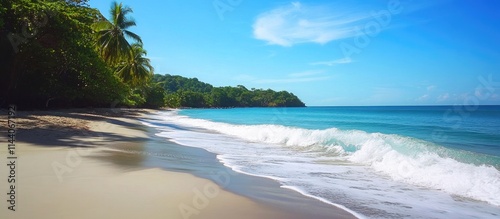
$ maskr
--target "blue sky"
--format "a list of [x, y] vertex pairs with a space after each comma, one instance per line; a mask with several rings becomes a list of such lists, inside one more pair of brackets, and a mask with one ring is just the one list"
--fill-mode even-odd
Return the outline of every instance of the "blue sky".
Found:
[[[268, 88], [293, 92], [309, 106], [320, 105], [336, 106], [349, 105], [437, 105], [460, 104], [500, 104], [500, 2], [492, 0], [461, 1], [457, 0], [426, 1], [406, 0], [339, 1], [335, 0], [272, 1], [256, 0], [147, 0], [124, 0], [123, 3], [134, 10], [133, 17], [138, 25], [131, 30], [141, 36], [157, 73], [194, 77], [217, 86], [233, 86], [241, 84], [249, 88]], [[111, 0], [91, 0], [89, 4], [108, 16]]]

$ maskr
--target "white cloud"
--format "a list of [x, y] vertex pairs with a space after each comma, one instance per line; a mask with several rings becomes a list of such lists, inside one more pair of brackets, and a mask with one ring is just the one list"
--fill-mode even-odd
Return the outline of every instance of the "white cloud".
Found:
[[437, 86], [433, 85], [431, 85], [427, 87], [427, 90], [430, 91], [434, 90]]
[[347, 58], [343, 58], [329, 61], [322, 61], [318, 62], [310, 63], [310, 65], [323, 65], [332, 66], [342, 64], [346, 64], [351, 63], [354, 61], [349, 57], [345, 57]]
[[253, 25], [253, 33], [255, 38], [265, 41], [270, 44], [285, 46], [290, 46], [300, 43], [313, 43], [324, 44], [329, 42], [335, 40], [351, 37], [358, 35], [357, 28], [362, 22], [370, 18], [369, 13], [356, 13], [352, 11], [342, 10], [334, 11], [326, 7], [314, 7], [306, 6], [297, 1], [291, 4], [268, 11], [259, 15]]
[[429, 95], [427, 94], [424, 95], [416, 99], [416, 101], [424, 101], [429, 99]]
[[440, 102], [442, 102], [450, 99], [450, 94], [448, 93], [444, 93], [446, 94], [442, 94], [437, 97], [437, 101]]

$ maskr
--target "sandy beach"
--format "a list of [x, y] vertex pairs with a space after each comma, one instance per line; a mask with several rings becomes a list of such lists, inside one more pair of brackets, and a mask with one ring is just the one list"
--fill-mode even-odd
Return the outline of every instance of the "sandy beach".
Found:
[[[53, 112], [19, 112], [15, 120], [17, 125], [15, 153], [15, 183], [1, 183], [3, 191], [0, 218], [306, 218], [310, 218], [318, 212], [303, 212], [299, 213], [289, 210], [294, 208], [294, 203], [287, 204], [289, 208], [271, 206], [228, 191], [210, 180], [194, 176], [187, 173], [168, 171], [164, 169], [146, 167], [141, 164], [146, 154], [128, 153], [127, 148], [141, 148], [148, 140], [147, 129], [136, 119], [152, 111], [145, 110], [104, 110], [87, 109], [83, 110], [64, 110]], [[9, 176], [9, 158], [8, 141], [5, 134], [0, 138], [3, 145], [0, 149], [0, 174], [5, 182]], [[354, 218], [351, 214], [332, 206], [328, 213], [329, 218]], [[15, 194], [9, 196], [10, 185], [15, 185]], [[0, 118], [6, 122], [7, 117], [5, 112]], [[7, 132], [7, 127], [3, 126], [2, 133]], [[15, 202], [7, 202], [11, 196]], [[326, 218], [324, 215], [316, 218]]]

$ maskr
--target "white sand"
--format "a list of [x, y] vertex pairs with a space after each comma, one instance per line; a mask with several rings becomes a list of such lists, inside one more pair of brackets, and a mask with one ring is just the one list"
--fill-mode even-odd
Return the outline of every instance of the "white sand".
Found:
[[[114, 145], [126, 147], [137, 147], [143, 143], [139, 140], [148, 136], [138, 128], [139, 124], [133, 117], [125, 118], [112, 117], [72, 119], [82, 114], [63, 112], [51, 117], [35, 116], [30, 119], [19, 118], [18, 141], [16, 145], [16, 178], [15, 211], [8, 210], [8, 195], [9, 189], [8, 178], [7, 141], [4, 134], [0, 138], [0, 192], [0, 218], [46, 219], [87, 218], [97, 219], [104, 218], [135, 219], [142, 218], [146, 219], [159, 218], [163, 219], [192, 218], [299, 218], [280, 209], [274, 209], [241, 196], [225, 191], [211, 181], [183, 173], [172, 172], [159, 169], [143, 169], [117, 165], [104, 159], [95, 157], [107, 155], [109, 149], [99, 146], [106, 145]], [[83, 148], [74, 146], [97, 146], [90, 148]], [[1, 116], [2, 124], [6, 118]], [[5, 128], [1, 131], [5, 133]]]

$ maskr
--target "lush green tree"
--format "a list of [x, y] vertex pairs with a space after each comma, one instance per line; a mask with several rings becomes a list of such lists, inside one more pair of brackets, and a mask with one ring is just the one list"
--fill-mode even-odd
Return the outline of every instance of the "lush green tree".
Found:
[[69, 4], [75, 5], [78, 6], [83, 6], [88, 7], [88, 1], [90, 0], [63, 0], [65, 1]]
[[234, 87], [214, 87], [195, 78], [187, 78], [179, 76], [165, 75], [154, 75], [153, 80], [162, 84], [167, 93], [165, 100], [167, 106], [172, 107], [259, 107], [302, 107], [306, 105], [297, 97], [289, 92], [283, 91], [277, 92], [270, 89], [266, 90], [256, 89], [249, 90], [245, 87], [241, 85]]
[[198, 108], [205, 107], [206, 105], [205, 101], [204, 96], [202, 93], [193, 91], [181, 91], [179, 92], [178, 93], [180, 102], [180, 106], [185, 107], [189, 107]]
[[180, 100], [180, 96], [176, 93], [167, 93], [164, 99], [165, 105], [168, 107], [174, 108], [178, 108], [181, 107]]
[[117, 64], [126, 59], [133, 59], [133, 47], [128, 43], [127, 37], [131, 38], [142, 45], [142, 39], [136, 34], [127, 29], [136, 25], [135, 21], [127, 16], [133, 12], [131, 8], [123, 5], [122, 3], [113, 2], [110, 11], [111, 20], [103, 19], [95, 24], [97, 31], [97, 45], [104, 60], [111, 64]]
[[[12, 6], [10, 4], [8, 1], [1, 0], [3, 1], [0, 1], [0, 15], [5, 15], [7, 11], [7, 8]], [[4, 30], [4, 18], [5, 20], [4, 16], [0, 16], [0, 30]]]
[[[136, 25], [135, 21], [128, 15], [133, 12], [131, 8], [123, 5], [122, 3], [113, 2], [110, 11], [110, 20], [102, 18], [93, 25], [97, 30], [97, 45], [101, 55], [106, 62], [112, 66], [116, 66], [116, 75], [125, 83], [133, 89], [125, 99], [124, 104], [131, 106], [141, 106], [147, 103], [149, 91], [147, 82], [152, 78], [154, 70], [149, 59], [145, 57], [147, 53], [143, 48], [142, 39], [137, 35], [127, 29]], [[136, 43], [130, 44], [127, 38], [131, 38]]]
[[132, 44], [132, 58], [126, 60], [119, 64], [117, 74], [125, 83], [129, 84], [134, 87], [139, 86], [147, 82], [153, 75], [154, 68], [152, 66], [148, 58], [144, 57], [147, 53], [140, 44]]
[[187, 78], [180, 76], [175, 76], [167, 74], [165, 75], [161, 75], [157, 74], [153, 76], [153, 81], [158, 82], [162, 82], [163, 86], [168, 93], [174, 93], [180, 90], [188, 90], [198, 92], [206, 93], [211, 91], [213, 87], [212, 85], [200, 81], [196, 78]]
[[2, 99], [6, 98], [4, 103], [14, 103], [22, 107], [71, 106], [108, 106], [115, 100], [120, 101], [126, 95], [127, 87], [113, 73], [112, 68], [104, 62], [95, 49], [92, 25], [100, 13], [94, 9], [60, 0], [54, 1], [14, 0], [16, 1], [6, 1], [11, 5], [2, 9], [5, 13], [0, 14], [0, 20], [4, 20], [4, 26], [0, 32], [1, 42], [2, 62], [1, 71], [7, 80], [2, 81]]
[[[139, 36], [127, 29], [136, 25], [133, 19], [128, 18], [133, 9], [114, 2], [110, 10], [111, 16], [108, 21], [98, 10], [89, 7], [86, 0], [0, 0], [0, 72], [3, 79], [0, 83], [1, 94], [0, 104], [16, 104], [23, 108], [56, 107], [76, 107], [121, 105], [157, 108], [162, 106], [177, 107], [238, 107], [305, 106], [294, 94], [285, 91], [277, 92], [271, 90], [253, 89], [249, 90], [241, 85], [234, 87], [214, 87], [195, 78], [167, 75], [153, 75], [153, 68], [142, 46], [142, 42]], [[137, 43], [130, 44], [128, 39], [131, 39]]]
[[165, 99], [167, 95], [166, 92], [163, 87], [158, 84], [156, 84], [151, 87], [148, 91], [146, 101], [143, 105], [144, 107], [151, 108], [158, 108], [166, 106], [166, 104]]

